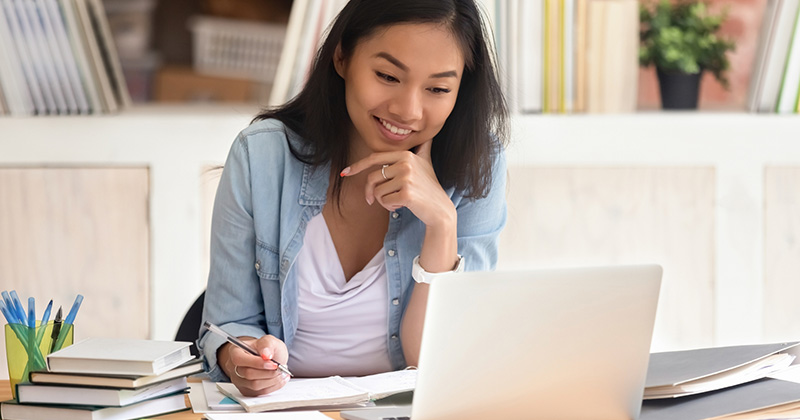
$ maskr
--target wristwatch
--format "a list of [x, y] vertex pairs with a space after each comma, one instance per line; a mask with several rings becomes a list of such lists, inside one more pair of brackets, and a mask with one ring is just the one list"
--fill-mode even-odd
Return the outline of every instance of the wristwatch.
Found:
[[430, 284], [432, 280], [438, 276], [453, 273], [464, 272], [464, 258], [460, 255], [458, 255], [458, 262], [455, 268], [451, 271], [436, 273], [431, 273], [424, 270], [419, 263], [419, 255], [413, 259], [412, 266], [412, 278], [418, 283]]

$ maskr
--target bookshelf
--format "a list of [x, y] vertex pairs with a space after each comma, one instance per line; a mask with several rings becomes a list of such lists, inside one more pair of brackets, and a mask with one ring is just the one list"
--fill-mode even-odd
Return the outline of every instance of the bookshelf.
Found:
[[[780, 319], [798, 319], [800, 311], [788, 298], [800, 268], [790, 261], [800, 248], [786, 238], [800, 233], [795, 213], [800, 200], [800, 168], [799, 117], [734, 113], [642, 113], [613, 115], [515, 115], [512, 120], [512, 142], [509, 149], [509, 223], [501, 238], [500, 270], [547, 266], [658, 262], [665, 266], [665, 280], [654, 348], [670, 349], [787, 339], [800, 334], [798, 328]], [[207, 263], [206, 232], [213, 190], [203, 172], [208, 166], [222, 163], [237, 132], [247, 125], [258, 108], [250, 105], [200, 107], [147, 105], [133, 108], [115, 116], [0, 118], [0, 167], [145, 167], [149, 169], [149, 271], [142, 286], [149, 288], [150, 338], [171, 339], [184, 312], [204, 287]]]

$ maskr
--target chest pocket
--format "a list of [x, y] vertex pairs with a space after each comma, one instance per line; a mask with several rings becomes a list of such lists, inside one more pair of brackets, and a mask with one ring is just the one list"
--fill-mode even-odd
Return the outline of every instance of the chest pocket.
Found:
[[255, 269], [259, 279], [265, 306], [265, 316], [268, 327], [274, 327], [282, 325], [281, 314], [281, 308], [280, 267], [279, 256], [278, 252], [271, 247], [257, 240], [256, 253]]

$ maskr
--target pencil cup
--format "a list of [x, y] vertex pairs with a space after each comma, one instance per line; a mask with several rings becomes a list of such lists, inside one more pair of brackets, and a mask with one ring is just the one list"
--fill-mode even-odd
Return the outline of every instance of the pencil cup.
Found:
[[5, 324], [5, 346], [12, 397], [16, 399], [16, 383], [27, 382], [31, 371], [46, 370], [46, 358], [51, 352], [67, 346], [73, 343], [74, 333], [73, 324], [62, 324], [57, 341], [53, 336], [53, 321], [43, 326], [37, 320], [37, 327], [33, 328], [20, 324]]

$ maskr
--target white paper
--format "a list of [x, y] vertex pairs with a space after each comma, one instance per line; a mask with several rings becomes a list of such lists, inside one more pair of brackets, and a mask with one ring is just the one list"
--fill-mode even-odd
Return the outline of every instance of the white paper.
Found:
[[771, 374], [767, 377], [798, 383], [800, 383], [800, 365], [793, 365], [788, 368], [773, 374]]
[[366, 402], [369, 393], [354, 388], [339, 377], [335, 376], [327, 378], [311, 379], [292, 379], [282, 388], [267, 395], [254, 397], [244, 397], [232, 383], [217, 383], [218, 389], [224, 394], [229, 396], [244, 406], [250, 411], [260, 411], [266, 409], [278, 409], [295, 407], [299, 405], [327, 405], [335, 401], [352, 402], [356, 399], [363, 398]]
[[295, 411], [293, 412], [267, 413], [243, 413], [229, 414], [207, 413], [205, 416], [210, 420], [294, 420], [331, 420], [331, 418], [318, 411]]
[[409, 369], [383, 373], [360, 377], [350, 377], [344, 378], [349, 382], [369, 392], [374, 399], [378, 399], [390, 395], [402, 392], [411, 391], [415, 389], [417, 374], [417, 370], [413, 369]]

